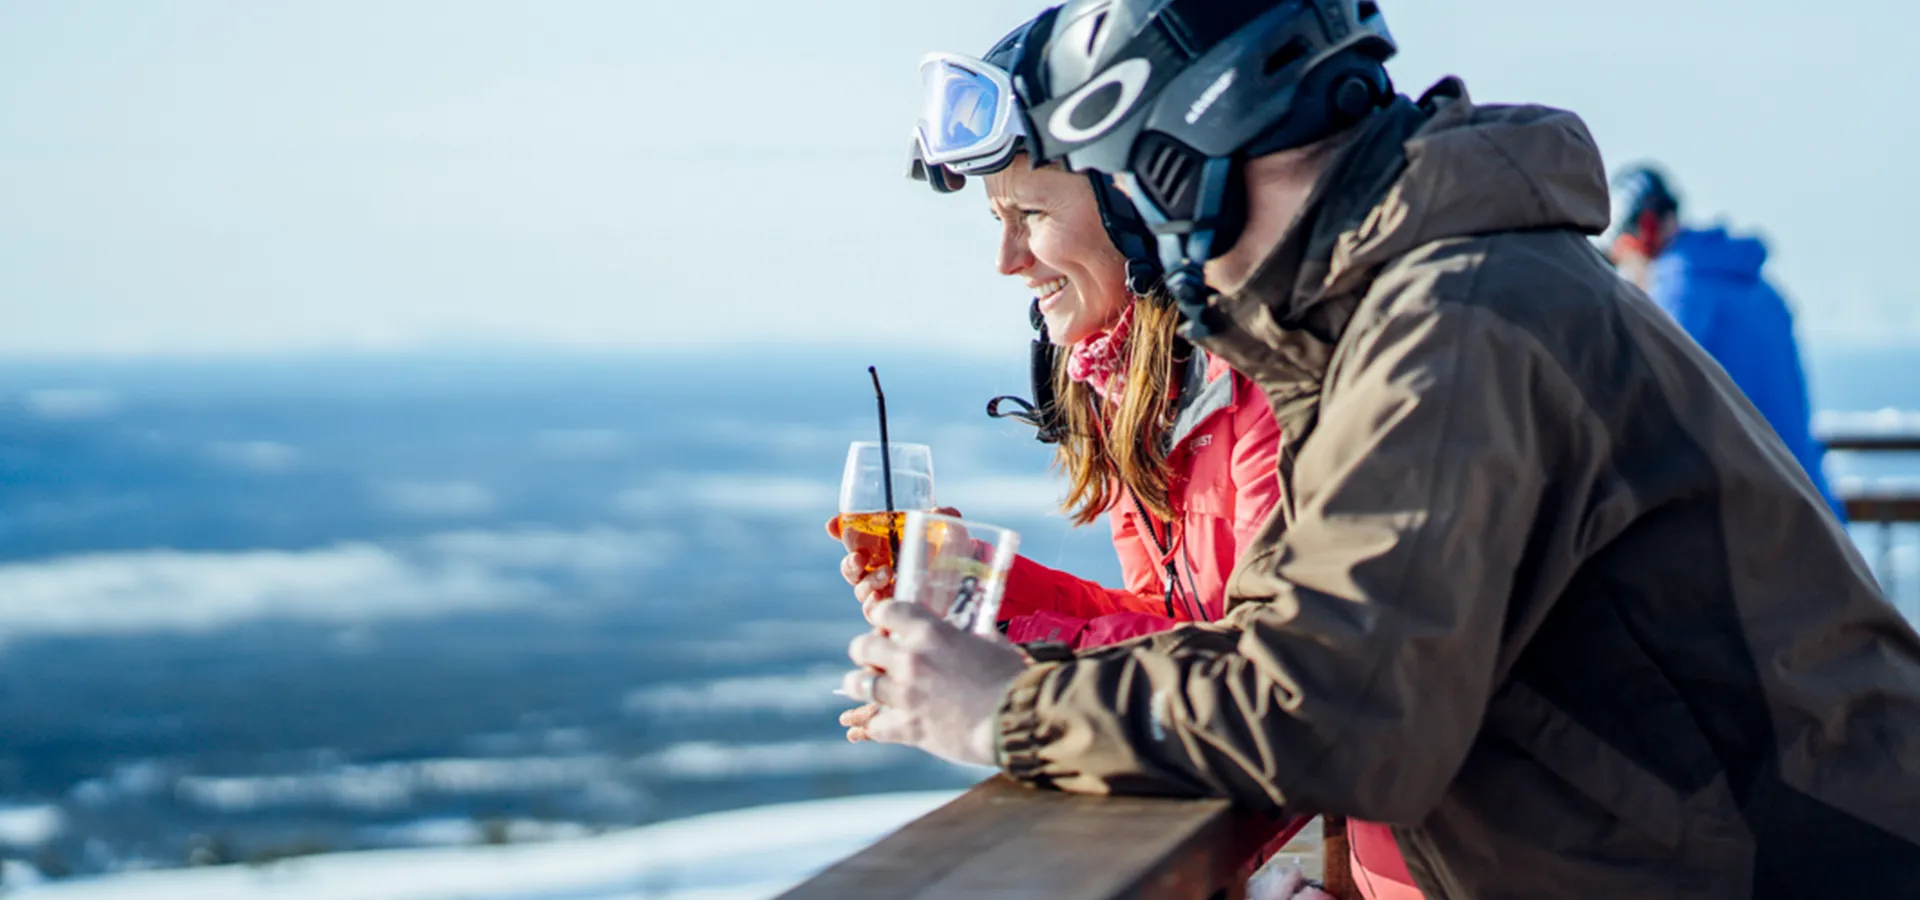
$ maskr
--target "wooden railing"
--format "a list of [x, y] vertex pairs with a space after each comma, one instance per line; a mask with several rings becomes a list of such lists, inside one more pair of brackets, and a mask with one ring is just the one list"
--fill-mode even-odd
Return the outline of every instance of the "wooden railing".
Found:
[[1223, 800], [1085, 796], [1026, 787], [999, 775], [780, 896], [782, 900], [977, 900], [984, 898], [1043, 898], [1053, 900], [1241, 900], [1245, 884], [1240, 868], [1259, 849], [1249, 837], [1263, 832], [1258, 823]]

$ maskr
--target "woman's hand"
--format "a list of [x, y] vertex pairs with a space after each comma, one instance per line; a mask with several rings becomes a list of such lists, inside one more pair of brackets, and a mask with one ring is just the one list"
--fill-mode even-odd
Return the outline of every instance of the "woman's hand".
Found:
[[[845, 580], [853, 587], [856, 600], [861, 603], [863, 610], [870, 607], [876, 601], [891, 598], [894, 576], [893, 566], [881, 566], [871, 571], [867, 569], [874, 561], [868, 553], [862, 550], [854, 550], [844, 556], [840, 565], [840, 572]], [[834, 540], [842, 540], [842, 532], [838, 515], [826, 522], [826, 531]], [[950, 507], [937, 508], [934, 512], [955, 517], [962, 517], [960, 511]]]

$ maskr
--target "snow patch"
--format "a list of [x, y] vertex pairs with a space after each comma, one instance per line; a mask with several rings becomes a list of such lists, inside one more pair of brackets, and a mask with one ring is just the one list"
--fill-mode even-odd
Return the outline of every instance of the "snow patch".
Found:
[[534, 442], [538, 452], [545, 458], [570, 461], [591, 461], [616, 459], [630, 451], [632, 443], [626, 435], [619, 431], [611, 429], [584, 428], [580, 429], [549, 429], [536, 433]]
[[765, 900], [958, 796], [958, 791], [934, 791], [806, 802], [719, 813], [581, 839], [542, 844], [374, 851], [302, 858], [267, 867], [229, 866], [133, 873], [24, 886], [13, 896], [51, 900], [253, 900], [267, 896], [276, 900], [508, 900], [611, 900], [643, 896], [655, 900]]
[[819, 479], [761, 475], [739, 476], [676, 475], [662, 477], [650, 484], [620, 492], [613, 501], [617, 510], [631, 516], [653, 517], [684, 510], [715, 511], [739, 516], [784, 518], [795, 516], [814, 516], [823, 522], [832, 515], [837, 503], [837, 483]]
[[393, 847], [448, 847], [471, 846], [488, 842], [493, 837], [512, 844], [544, 843], [565, 840], [576, 840], [594, 835], [594, 829], [579, 823], [530, 820], [513, 820], [489, 823], [463, 818], [437, 818], [419, 820], [391, 826], [364, 828], [363, 834], [375, 844]]
[[799, 714], [831, 711], [846, 707], [848, 702], [832, 692], [841, 684], [844, 672], [839, 670], [811, 670], [803, 673], [729, 678], [693, 684], [666, 685], [634, 691], [625, 698], [624, 708], [629, 714], [646, 715], [770, 712]]
[[218, 442], [208, 445], [207, 454], [216, 462], [241, 469], [269, 474], [289, 471], [298, 466], [302, 458], [301, 451], [289, 445], [273, 441], [259, 440], [239, 442]]
[[65, 388], [27, 391], [21, 398], [23, 405], [29, 413], [46, 420], [78, 420], [104, 417], [117, 411], [121, 404], [119, 396], [111, 391], [92, 389]]
[[39, 846], [59, 836], [65, 830], [66, 818], [61, 808], [51, 805], [0, 807], [0, 843], [17, 848], [30, 848]]
[[376, 493], [385, 507], [398, 514], [427, 518], [435, 517], [450, 518], [481, 516], [493, 512], [497, 506], [496, 498], [486, 486], [471, 482], [452, 481], [448, 482], [394, 482], [378, 486]]
[[211, 630], [245, 621], [276, 618], [346, 625], [527, 604], [552, 597], [555, 591], [533, 575], [555, 573], [587, 578], [627, 575], [663, 564], [679, 541], [669, 532], [597, 528], [574, 531], [529, 528], [502, 532], [469, 531], [448, 533], [389, 546], [355, 542], [301, 551], [190, 552], [163, 550], [79, 555], [0, 566], [0, 639], [52, 634], [81, 635]]
[[757, 776], [781, 776], [870, 771], [888, 768], [927, 758], [923, 754], [898, 745], [854, 744], [840, 739], [759, 744], [729, 744], [714, 742], [690, 742], [676, 745], [637, 760], [643, 770], [683, 780], [723, 780]]
[[513, 792], [551, 792], [581, 788], [597, 782], [618, 780], [620, 763], [605, 756], [498, 758], [438, 759], [346, 766], [322, 772], [267, 776], [183, 776], [176, 782], [175, 795], [180, 801], [230, 814], [252, 812], [275, 807], [320, 805], [367, 811], [407, 809], [418, 795], [471, 795]]

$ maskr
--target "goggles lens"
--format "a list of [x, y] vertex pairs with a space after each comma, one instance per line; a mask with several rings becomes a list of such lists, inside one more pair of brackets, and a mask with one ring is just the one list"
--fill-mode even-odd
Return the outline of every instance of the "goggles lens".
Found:
[[930, 61], [922, 67], [923, 99], [920, 133], [930, 154], [941, 157], [976, 149], [987, 150], [1005, 136], [1007, 123], [1000, 121], [1004, 105], [1001, 86], [987, 74], [950, 61]]

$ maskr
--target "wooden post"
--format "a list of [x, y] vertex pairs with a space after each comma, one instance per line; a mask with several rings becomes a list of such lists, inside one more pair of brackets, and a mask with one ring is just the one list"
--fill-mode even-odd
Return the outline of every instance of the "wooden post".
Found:
[[1345, 817], [1327, 815], [1322, 817], [1324, 873], [1322, 879], [1328, 893], [1338, 900], [1361, 900], [1362, 896], [1351, 870], [1350, 848]]

